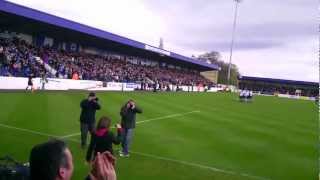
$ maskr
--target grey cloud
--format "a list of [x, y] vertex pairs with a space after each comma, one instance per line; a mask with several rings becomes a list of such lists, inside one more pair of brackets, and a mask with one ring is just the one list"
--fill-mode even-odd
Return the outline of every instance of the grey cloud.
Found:
[[[236, 39], [235, 46], [240, 49], [258, 49], [279, 46], [297, 37], [308, 37], [317, 35], [318, 28], [312, 15], [316, 14], [315, 2], [311, 0], [286, 0], [280, 1], [276, 0], [262, 1], [245, 0], [239, 7], [239, 11], [238, 22], [236, 32]], [[169, 29], [164, 35], [164, 39], [173, 42], [177, 45], [184, 47], [191, 48], [195, 50], [210, 50], [224, 51], [230, 47], [232, 23], [234, 10], [233, 1], [204, 0], [196, 1], [176, 0], [178, 1], [161, 0], [163, 1], [145, 1], [146, 6], [160, 16], [164, 16]]]
[[[184, 43], [182, 42], [178, 45], [187, 49], [194, 49], [198, 51], [213, 51], [211, 50], [220, 51], [228, 51], [230, 48], [231, 40], [229, 41], [210, 41], [196, 42]], [[254, 41], [242, 40], [240, 41], [236, 41], [234, 44], [234, 48], [238, 50], [258, 49], [260, 49], [274, 47], [283, 45], [284, 44], [280, 42], [266, 41]]]

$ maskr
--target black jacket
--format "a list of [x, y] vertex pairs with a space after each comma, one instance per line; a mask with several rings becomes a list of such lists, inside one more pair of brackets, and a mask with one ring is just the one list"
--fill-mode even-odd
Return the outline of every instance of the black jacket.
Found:
[[80, 117], [80, 122], [85, 123], [94, 123], [95, 121], [95, 116], [96, 110], [99, 110], [101, 108], [99, 104], [98, 103], [93, 101], [89, 101], [87, 98], [80, 103], [80, 106], [82, 109]]
[[130, 108], [127, 108], [126, 105], [122, 107], [120, 112], [121, 118], [121, 126], [124, 128], [128, 129], [135, 128], [136, 122], [136, 113], [142, 113], [142, 109], [136, 106], [135, 107], [134, 109]]
[[[122, 134], [120, 129], [118, 129], [117, 137], [116, 135], [115, 137], [114, 133], [106, 129], [101, 129], [99, 130], [98, 130], [92, 135], [89, 147], [87, 152], [86, 159], [87, 161], [91, 161], [93, 159], [92, 155], [96, 156], [97, 152], [104, 153], [102, 152], [108, 151], [113, 154], [113, 151], [112, 144], [120, 144], [120, 143], [122, 139]], [[93, 153], [94, 151], [94, 155]]]

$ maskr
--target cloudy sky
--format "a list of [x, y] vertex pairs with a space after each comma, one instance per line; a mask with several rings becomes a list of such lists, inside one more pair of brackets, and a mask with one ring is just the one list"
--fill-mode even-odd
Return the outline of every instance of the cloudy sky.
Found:
[[[198, 55], [205, 52], [214, 51], [220, 52], [224, 61], [229, 62], [229, 56], [233, 18], [235, 6], [233, 0], [110, 0], [106, 1], [96, 0], [70, 0], [66, 1], [60, 0], [10, 0], [10, 1], [62, 17], [82, 23], [152, 45], [158, 46], [160, 37], [164, 38], [164, 45], [165, 49], [187, 56]], [[241, 75], [319, 82], [319, 77], [319, 42], [318, 31], [319, 9], [318, 0], [243, 0], [239, 6], [233, 58], [232, 62], [238, 65]]]

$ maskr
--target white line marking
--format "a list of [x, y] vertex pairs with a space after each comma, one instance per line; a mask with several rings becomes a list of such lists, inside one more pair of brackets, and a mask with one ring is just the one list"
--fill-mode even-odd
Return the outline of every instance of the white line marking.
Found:
[[175, 117], [184, 116], [188, 114], [195, 113], [199, 113], [200, 111], [198, 110], [194, 110], [196, 111], [192, 111], [184, 113], [174, 114], [160, 117], [156, 118], [149, 119], [141, 121], [137, 121], [136, 124], [138, 124], [152, 121], [164, 119]]
[[[189, 162], [185, 161], [182, 161], [168, 158], [154, 155], [150, 154], [143, 153], [134, 151], [130, 151], [131, 153], [147, 157], [151, 157], [151, 158], [163, 160], [177, 163], [195, 167], [206, 169], [217, 172], [221, 172], [226, 174], [239, 175], [246, 177], [248, 177], [261, 180], [267, 180], [267, 178], [261, 177], [256, 176], [245, 173], [239, 173], [231, 171], [220, 169], [213, 167], [203, 165]], [[3, 124], [0, 124], [1, 127], [10, 128], [8, 129], [13, 129], [34, 134], [48, 137], [52, 137], [56, 138], [61, 139], [61, 137], [45, 133], [43, 133], [35, 131], [16, 127]], [[80, 141], [78, 140], [73, 139], [69, 139], [69, 141], [80, 143]]]
[[206, 169], [217, 172], [221, 172], [227, 174], [238, 175], [246, 177], [248, 177], [261, 180], [267, 180], [268, 178], [256, 176], [245, 173], [239, 173], [232, 171], [225, 170], [209, 166], [199, 164], [190, 162], [177, 160], [169, 158], [158, 156], [150, 154], [143, 153], [139, 152], [131, 151], [129, 152], [131, 153], [147, 157], [150, 157], [156, 159], [168, 161], [177, 163], [190, 166], [196, 167], [204, 169]]
[[[44, 136], [49, 137], [60, 139], [62, 138], [59, 136], [54, 135], [40, 132], [27, 129], [21, 128], [16, 127], [3, 124], [0, 124], [0, 127], [4, 127], [9, 129], [13, 129], [21, 131], [26, 132], [33, 134]], [[78, 141], [70, 140], [71, 141], [77, 142]]]
[[58, 138], [58, 136], [50, 134], [44, 133], [39, 132], [27, 129], [20, 128], [16, 127], [3, 124], [0, 124], [1, 127], [5, 127], [10, 129], [14, 129], [17, 130], [31, 133], [43, 136], [53, 137]]
[[71, 137], [80, 135], [82, 133], [75, 133], [67, 135], [66, 135], [59, 138], [63, 139]]
[[[192, 111], [184, 113], [175, 114], [159, 117], [145, 120], [141, 121], [137, 121], [136, 124], [139, 124], [152, 121], [164, 119], [175, 117], [183, 116], [193, 113], [197, 113], [201, 112], [198, 110], [194, 110], [196, 111]], [[71, 137], [80, 135], [82, 133], [75, 133], [67, 135], [61, 137], [59, 138], [63, 139]], [[115, 127], [110, 127], [113, 128]]]

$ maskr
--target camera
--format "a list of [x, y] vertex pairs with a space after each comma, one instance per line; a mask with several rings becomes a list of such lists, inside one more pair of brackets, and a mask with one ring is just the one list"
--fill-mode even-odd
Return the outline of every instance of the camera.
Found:
[[30, 173], [29, 170], [29, 165], [27, 164], [22, 164], [17, 162], [12, 158], [8, 156], [4, 156], [6, 157], [0, 158], [0, 180], [29, 180]]

